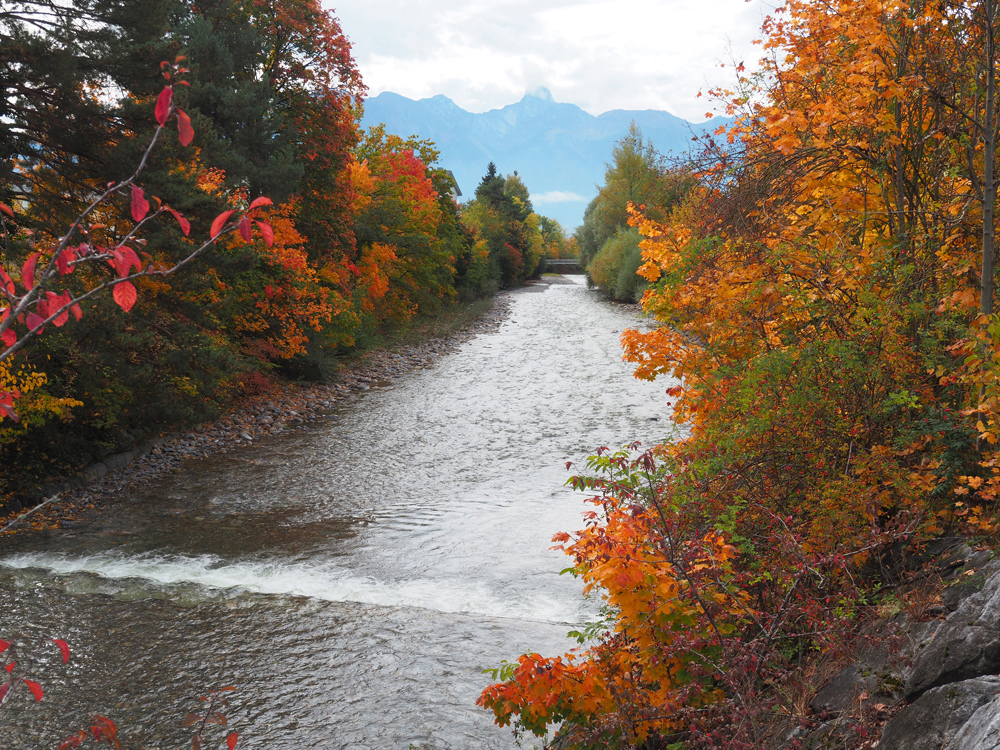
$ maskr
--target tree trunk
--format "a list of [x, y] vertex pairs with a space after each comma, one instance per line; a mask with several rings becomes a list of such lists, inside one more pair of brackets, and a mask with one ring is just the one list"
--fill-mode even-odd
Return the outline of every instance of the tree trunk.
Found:
[[980, 311], [987, 316], [993, 313], [994, 274], [994, 208], [996, 200], [996, 189], [994, 175], [994, 166], [997, 132], [994, 116], [996, 82], [995, 77], [995, 43], [994, 28], [996, 5], [996, 0], [984, 0], [985, 22], [985, 63], [987, 80], [985, 114], [983, 126], [984, 148], [983, 213], [982, 244], [981, 297]]

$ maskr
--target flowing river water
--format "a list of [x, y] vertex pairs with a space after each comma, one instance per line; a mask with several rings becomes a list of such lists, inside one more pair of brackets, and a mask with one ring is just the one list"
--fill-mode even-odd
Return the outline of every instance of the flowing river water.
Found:
[[190, 734], [178, 724], [209, 688], [237, 685], [228, 717], [244, 748], [508, 748], [515, 739], [473, 703], [490, 678], [481, 671], [527, 651], [557, 655], [576, 645], [565, 634], [597, 611], [572, 577], [558, 575], [569, 559], [549, 549], [553, 532], [580, 529], [584, 496], [564, 487], [567, 461], [582, 462], [597, 446], [659, 441], [672, 434], [664, 382], [637, 382], [620, 356], [620, 331], [641, 324], [631, 310], [606, 303], [574, 277], [574, 282], [531, 287], [512, 294], [511, 314], [497, 332], [478, 335], [432, 365], [339, 404], [329, 420], [306, 432], [276, 436], [226, 455], [190, 461], [180, 470], [123, 497], [114, 510], [85, 527], [44, 537], [16, 537], [0, 547], [0, 637], [58, 636], [70, 642], [74, 657], [63, 667], [52, 645], [35, 669], [48, 695], [36, 706], [24, 690], [0, 715], [0, 749], [53, 747], [96, 711], [118, 720], [129, 747], [179, 747]]

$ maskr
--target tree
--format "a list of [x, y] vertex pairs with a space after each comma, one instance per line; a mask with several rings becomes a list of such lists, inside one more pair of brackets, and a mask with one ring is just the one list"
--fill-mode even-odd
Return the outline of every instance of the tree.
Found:
[[[150, 215], [151, 204], [137, 183], [168, 121], [175, 117], [181, 145], [188, 147], [194, 136], [189, 117], [174, 101], [175, 86], [185, 84], [179, 77], [189, 70], [180, 66], [181, 58], [173, 65], [163, 64], [166, 85], [157, 99], [155, 115], [157, 128], [135, 172], [125, 180], [111, 185], [89, 203], [54, 245], [33, 253], [25, 261], [20, 273], [22, 293], [18, 294], [17, 285], [6, 270], [0, 265], [0, 292], [6, 305], [0, 312], [0, 340], [5, 346], [0, 352], [0, 364], [11, 359], [50, 325], [59, 328], [69, 322], [71, 314], [78, 322], [83, 315], [80, 303], [109, 290], [122, 311], [129, 312], [138, 298], [134, 281], [151, 275], [169, 276], [192, 261], [214, 243], [222, 233], [238, 229], [244, 240], [250, 241], [254, 222], [269, 245], [273, 242], [273, 230], [265, 220], [254, 221], [256, 209], [272, 203], [268, 198], [258, 198], [251, 202], [237, 222], [229, 222], [236, 209], [225, 211], [213, 221], [209, 238], [172, 266], [155, 263], [143, 265], [136, 251], [146, 245], [139, 232], [147, 221], [170, 213], [186, 236], [190, 231], [190, 222], [181, 214], [155, 197], [156, 210]], [[123, 236], [116, 236], [104, 225], [90, 219], [127, 188], [130, 192], [130, 214], [135, 223]], [[21, 394], [15, 390], [0, 391], [0, 417], [18, 418], [13, 403]], [[5, 241], [16, 238], [14, 231], [6, 229], [7, 219], [16, 219], [14, 211], [5, 204], [0, 204], [0, 213], [4, 214], [0, 237]], [[73, 289], [62, 285], [63, 278], [77, 271], [87, 275], [82, 288]], [[109, 264], [114, 274], [92, 276], [91, 270], [103, 263]]]

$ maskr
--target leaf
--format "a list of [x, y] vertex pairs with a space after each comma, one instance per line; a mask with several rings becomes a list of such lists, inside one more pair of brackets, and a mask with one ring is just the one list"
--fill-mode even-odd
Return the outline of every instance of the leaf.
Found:
[[238, 740], [238, 733], [230, 733], [227, 738], [227, 746], [228, 750], [234, 750], [237, 744]]
[[0, 283], [2, 283], [3, 287], [9, 295], [14, 295], [16, 290], [12, 279], [2, 267], [0, 267]]
[[29, 689], [36, 700], [36, 702], [40, 702], [42, 700], [44, 693], [40, 684], [31, 680], [23, 679], [21, 680]]
[[78, 322], [82, 317], [82, 310], [78, 304], [74, 304], [70, 309], [70, 311]]
[[0, 703], [2, 703], [8, 692], [12, 682], [8, 681], [0, 685]]
[[253, 199], [247, 211], [251, 211], [261, 206], [270, 205], [274, 205], [270, 198], [263, 196]]
[[4, 213], [10, 216], [12, 219], [15, 218], [15, 214], [10, 207], [3, 203], [0, 203], [0, 212]]
[[188, 146], [192, 141], [194, 137], [194, 133], [189, 116], [178, 108], [177, 113], [179, 140], [182, 146]]
[[274, 234], [271, 226], [268, 222], [256, 221], [257, 225], [261, 232], [267, 246], [269, 247], [273, 246], [274, 240]]
[[189, 235], [191, 226], [189, 221], [181, 214], [175, 210], [168, 207], [165, 210], [169, 212], [178, 222], [185, 236]]
[[0, 336], [0, 340], [9, 348], [15, 344], [17, 340], [17, 336], [16, 332], [12, 329], [8, 327]]
[[192, 739], [192, 750], [200, 750], [202, 743], [201, 737], [199, 735], [195, 735]]
[[213, 240], [218, 237], [227, 221], [235, 212], [235, 210], [229, 210], [218, 215], [212, 224], [210, 231], [210, 238]]
[[72, 295], [67, 291], [60, 295], [47, 291], [49, 315], [61, 310], [52, 322], [56, 327], [60, 327], [69, 321], [69, 311], [67, 307], [72, 301]]
[[141, 262], [132, 248], [123, 245], [116, 248], [112, 252], [114, 259], [114, 264], [119, 277], [123, 278], [129, 275], [129, 272], [133, 266], [137, 271], [141, 271]]
[[56, 265], [58, 270], [61, 275], [66, 275], [72, 272], [76, 268], [72, 264], [78, 258], [76, 251], [71, 248], [66, 248], [61, 252], [57, 258]]
[[194, 713], [189, 713], [185, 718], [182, 725], [184, 728], [188, 728], [199, 722], [201, 719], [201, 717]]
[[246, 242], [250, 242], [252, 238], [251, 233], [252, 222], [247, 216], [243, 216], [240, 220], [238, 226], [240, 235]]
[[64, 663], [68, 663], [70, 656], [70, 650], [68, 645], [66, 641], [59, 639], [51, 639], [57, 646], [62, 654]]
[[30, 291], [35, 286], [35, 274], [36, 264], [40, 256], [40, 253], [33, 253], [26, 261], [22, 269], [22, 282], [26, 289]]
[[131, 187], [131, 215], [136, 222], [140, 222], [145, 218], [149, 211], [150, 207], [149, 201], [145, 198], [143, 189], [133, 184]]
[[161, 126], [165, 125], [169, 113], [173, 92], [171, 86], [165, 86], [158, 97], [155, 110], [155, 116], [158, 123]]
[[137, 292], [135, 287], [129, 280], [115, 285], [113, 292], [113, 296], [115, 301], [125, 312], [129, 312], [137, 300]]
[[0, 638], [0, 654], [10, 648], [11, 643], [4, 640]]
[[40, 334], [45, 330], [42, 326], [44, 319], [34, 312], [27, 313], [26, 324], [29, 330], [35, 332], [36, 334]]

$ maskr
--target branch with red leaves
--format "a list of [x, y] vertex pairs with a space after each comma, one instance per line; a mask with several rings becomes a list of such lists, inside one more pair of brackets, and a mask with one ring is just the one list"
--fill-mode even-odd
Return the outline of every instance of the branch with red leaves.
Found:
[[[208, 238], [182, 259], [169, 266], [148, 260], [145, 266], [135, 250], [146, 243], [139, 235], [145, 224], [167, 213], [177, 221], [184, 235], [189, 236], [191, 225], [187, 218], [154, 196], [155, 210], [137, 181], [170, 118], [176, 116], [179, 142], [187, 147], [195, 137], [190, 117], [174, 103], [174, 86], [189, 85], [176, 77], [189, 71], [180, 65], [184, 57], [178, 57], [174, 63], [160, 63], [167, 84], [158, 97], [154, 111], [157, 127], [134, 173], [125, 180], [111, 184], [82, 211], [55, 247], [31, 254], [22, 266], [19, 280], [22, 293], [8, 271], [0, 266], [0, 340], [0, 363], [10, 358], [51, 325], [61, 327], [67, 323], [71, 315], [78, 320], [84, 315], [80, 303], [110, 289], [115, 301], [125, 312], [131, 310], [138, 296], [134, 281], [145, 276], [169, 276], [189, 263], [214, 244], [221, 235], [237, 230], [246, 241], [250, 241], [255, 223], [268, 247], [273, 244], [274, 234], [269, 222], [255, 218], [260, 208], [272, 204], [269, 198], [257, 197], [244, 212], [234, 208], [221, 213], [213, 222]], [[132, 218], [136, 223], [126, 235], [115, 242], [102, 244], [97, 241], [94, 233], [106, 226], [87, 221], [90, 214], [126, 189], [130, 189]], [[79, 294], [66, 289], [55, 291], [60, 279], [86, 264], [97, 264], [108, 263], [116, 276]], [[22, 395], [16, 390], [0, 390], [0, 421], [5, 417], [18, 420], [13, 402]], [[0, 237], [7, 236], [16, 217], [12, 208], [0, 202]]]

